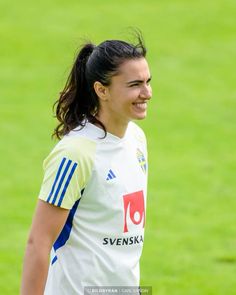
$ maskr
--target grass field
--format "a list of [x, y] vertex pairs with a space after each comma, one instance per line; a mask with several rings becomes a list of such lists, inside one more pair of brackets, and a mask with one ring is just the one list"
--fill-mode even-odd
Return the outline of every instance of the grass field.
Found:
[[149, 107], [148, 119], [140, 123], [146, 132], [149, 143], [149, 194], [145, 242], [141, 265], [142, 285], [153, 286], [153, 295], [236, 295], [236, 140], [236, 96], [235, 79], [236, 57], [235, 18], [236, 2], [232, 0], [207, 0], [191, 1], [187, 0], [127, 1], [81, 1], [77, 0], [41, 1], [34, 2], [26, 0], [15, 2], [0, 0], [0, 78], [1, 84], [0, 91], [1, 171], [0, 196], [1, 200], [0, 215], [1, 219], [0, 268], [0, 295], [18, 294], [24, 250], [33, 212], [42, 178], [42, 161], [55, 143], [49, 138], [55, 124], [51, 108], [65, 81], [81, 37], [87, 37], [98, 43], [105, 39], [129, 37], [126, 27], [137, 26], [142, 30], [149, 50], [148, 57], [152, 74], [153, 97]]

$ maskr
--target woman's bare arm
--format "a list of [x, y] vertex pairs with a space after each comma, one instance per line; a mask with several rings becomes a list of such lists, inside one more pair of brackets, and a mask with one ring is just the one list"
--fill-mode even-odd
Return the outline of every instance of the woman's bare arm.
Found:
[[32, 225], [27, 243], [23, 269], [22, 281], [21, 290], [21, 295], [43, 295], [47, 277], [49, 262], [49, 255], [53, 244], [56, 239], [60, 233], [65, 223], [68, 216], [69, 210], [64, 209], [56, 207], [41, 200], [38, 200], [35, 215], [33, 219]]

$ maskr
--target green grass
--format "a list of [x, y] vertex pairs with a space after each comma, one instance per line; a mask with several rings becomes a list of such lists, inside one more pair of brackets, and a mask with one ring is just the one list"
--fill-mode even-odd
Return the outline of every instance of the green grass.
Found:
[[143, 32], [149, 50], [148, 57], [153, 77], [153, 97], [149, 107], [148, 119], [140, 123], [146, 132], [149, 143], [149, 190], [145, 242], [141, 265], [142, 285], [153, 286], [153, 295], [234, 295], [236, 286], [236, 186], [235, 182], [236, 162], [236, 105], [235, 74], [236, 62], [235, 15], [236, 3], [232, 0], [208, 0], [190, 1], [186, 0], [154, 1], [81, 1], [77, 0], [43, 1], [34, 2], [25, 0], [16, 3], [0, 0], [0, 35], [1, 39], [0, 54], [0, 103], [1, 161], [0, 170], [2, 177], [0, 187], [1, 204], [0, 211], [1, 220], [0, 267], [0, 294], [7, 295], [18, 294], [24, 249], [42, 177], [42, 161], [54, 144], [49, 137], [55, 122], [52, 116], [51, 107], [65, 81], [81, 37], [91, 38], [95, 43], [111, 38], [124, 38], [129, 35], [126, 28], [130, 26], [138, 26]]

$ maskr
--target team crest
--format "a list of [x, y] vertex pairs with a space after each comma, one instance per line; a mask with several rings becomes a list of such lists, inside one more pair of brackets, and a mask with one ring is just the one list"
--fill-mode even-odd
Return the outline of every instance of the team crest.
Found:
[[147, 167], [146, 159], [145, 159], [144, 155], [140, 149], [139, 150], [138, 148], [136, 153], [139, 164], [144, 173], [146, 173]]

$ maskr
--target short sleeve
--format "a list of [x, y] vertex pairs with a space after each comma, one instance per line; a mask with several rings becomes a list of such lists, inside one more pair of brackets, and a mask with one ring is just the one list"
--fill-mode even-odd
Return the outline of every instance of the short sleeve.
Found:
[[44, 161], [43, 166], [44, 172], [44, 176], [39, 195], [39, 199], [40, 199], [55, 206], [61, 207], [67, 209], [71, 209], [76, 201], [81, 197], [81, 192], [85, 187], [91, 175], [94, 162], [95, 155], [96, 143], [85, 138], [69, 138], [69, 137], [61, 140]]

